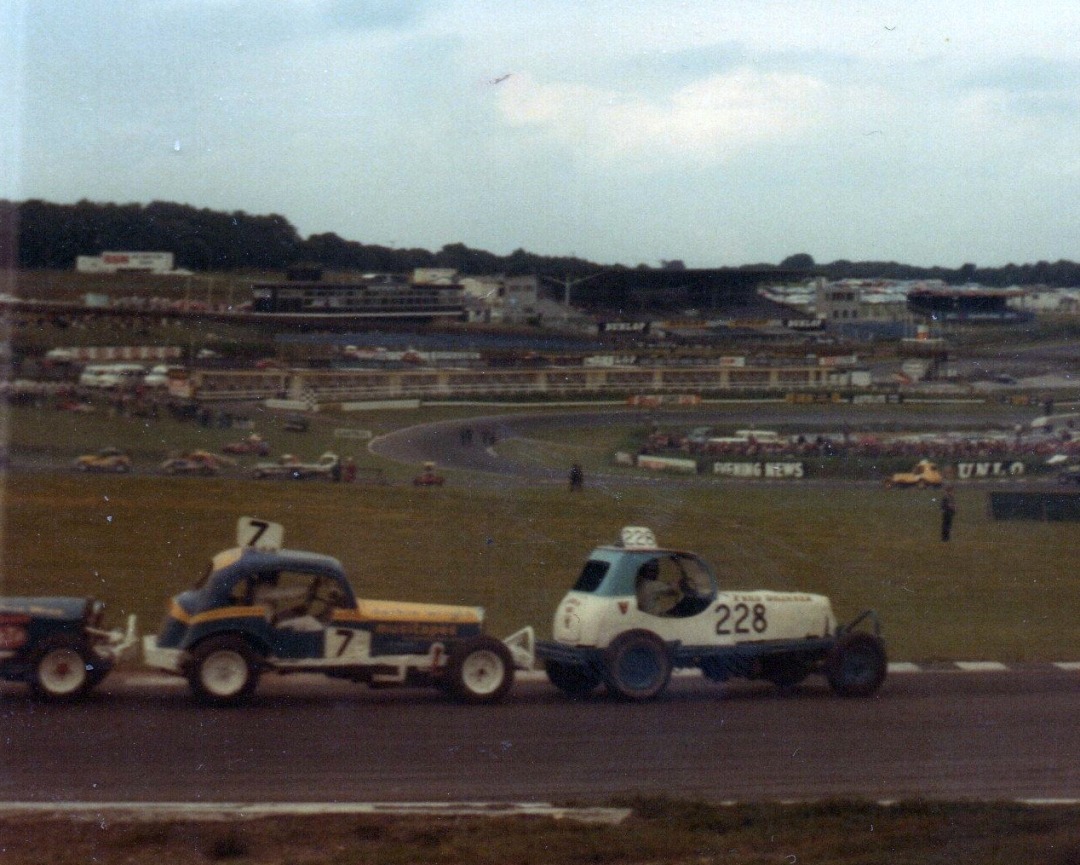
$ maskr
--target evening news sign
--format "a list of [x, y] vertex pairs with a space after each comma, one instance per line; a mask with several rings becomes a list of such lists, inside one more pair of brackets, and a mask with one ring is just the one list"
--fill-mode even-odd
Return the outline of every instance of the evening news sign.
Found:
[[795, 462], [777, 461], [775, 462], [716, 462], [713, 466], [713, 473], [717, 476], [739, 478], [790, 479], [798, 479], [806, 476], [803, 462]]

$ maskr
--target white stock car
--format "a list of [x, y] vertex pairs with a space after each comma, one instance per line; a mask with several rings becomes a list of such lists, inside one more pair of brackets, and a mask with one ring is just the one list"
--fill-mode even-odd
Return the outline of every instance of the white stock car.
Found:
[[[869, 696], [879, 689], [887, 672], [887, 658], [876, 613], [867, 610], [848, 625], [838, 625], [828, 597], [799, 592], [721, 590], [708, 564], [692, 553], [658, 547], [652, 531], [639, 527], [625, 527], [616, 545], [598, 547], [592, 552], [572, 590], [564, 597], [553, 618], [553, 640], [536, 642], [536, 655], [544, 661], [550, 682], [570, 696], [584, 696], [601, 685], [620, 698], [638, 701], [654, 698], [666, 688], [673, 668], [698, 668], [708, 678], [718, 682], [737, 677], [770, 681], [785, 691], [813, 673], [824, 673], [833, 691], [842, 696]], [[858, 629], [864, 622], [873, 625], [873, 632]]]

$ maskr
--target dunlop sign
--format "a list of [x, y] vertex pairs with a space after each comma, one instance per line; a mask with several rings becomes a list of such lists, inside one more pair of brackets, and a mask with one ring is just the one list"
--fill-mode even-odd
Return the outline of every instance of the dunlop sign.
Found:
[[991, 478], [1016, 477], [1024, 475], [1025, 471], [1024, 463], [1020, 461], [1007, 462], [1003, 461], [985, 462], [958, 462], [957, 467], [957, 478], [964, 480], [970, 479]]
[[717, 462], [713, 464], [713, 473], [719, 476], [741, 478], [785, 479], [798, 479], [806, 476], [803, 462], [783, 461], [775, 462]]

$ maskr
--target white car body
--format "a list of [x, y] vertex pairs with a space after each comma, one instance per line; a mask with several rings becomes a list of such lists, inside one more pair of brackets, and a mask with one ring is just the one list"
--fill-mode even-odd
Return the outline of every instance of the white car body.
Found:
[[[837, 622], [828, 598], [819, 594], [762, 590], [744, 591], [716, 591], [705, 608], [695, 615], [675, 618], [656, 614], [643, 610], [635, 593], [607, 597], [572, 589], [564, 598], [555, 613], [552, 630], [554, 640], [571, 645], [605, 648], [619, 635], [631, 629], [646, 629], [667, 642], [678, 641], [685, 645], [734, 645], [738, 643], [825, 637], [835, 633]], [[617, 562], [629, 552], [626, 548], [602, 547], [594, 551], [589, 560]], [[676, 557], [688, 564], [701, 564], [701, 560], [680, 551], [640, 548], [632, 552], [647, 552]]]
[[299, 480], [315, 477], [330, 477], [340, 462], [338, 455], [326, 451], [316, 463], [305, 463], [285, 457], [278, 462], [259, 462], [251, 472], [256, 479], [263, 478], [290, 478]]
[[[828, 598], [816, 593], [721, 589], [710, 567], [695, 554], [658, 546], [651, 530], [638, 527], [623, 528], [620, 543], [593, 549], [576, 583], [557, 607], [552, 626], [553, 639], [536, 642], [536, 655], [544, 661], [550, 681], [570, 696], [583, 697], [602, 684], [616, 695], [629, 700], [649, 700], [665, 690], [673, 668], [698, 668], [708, 678], [719, 682], [736, 677], [768, 680], [783, 690], [793, 687], [813, 672], [824, 673], [834, 691], [843, 696], [868, 696], [876, 692], [886, 677], [887, 661], [876, 615], [868, 610], [847, 625], [839, 625]], [[868, 620], [874, 624], [874, 633], [858, 632], [854, 629]]]

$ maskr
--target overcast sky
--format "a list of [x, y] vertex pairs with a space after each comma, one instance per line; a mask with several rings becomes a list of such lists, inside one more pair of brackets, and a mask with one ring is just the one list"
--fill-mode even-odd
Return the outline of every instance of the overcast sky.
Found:
[[695, 268], [773, 262], [802, 251], [818, 260], [893, 260], [916, 265], [1004, 264], [1080, 258], [1080, 4], [1073, 0], [891, 0], [885, 3], [838, 0], [556, 0], [123, 0], [0, 0], [0, 109], [16, 122], [0, 124], [0, 198], [128, 203], [167, 200], [220, 210], [283, 214], [304, 236], [331, 231], [349, 240], [434, 250], [455, 241], [504, 255], [515, 249], [631, 265], [679, 258]]

